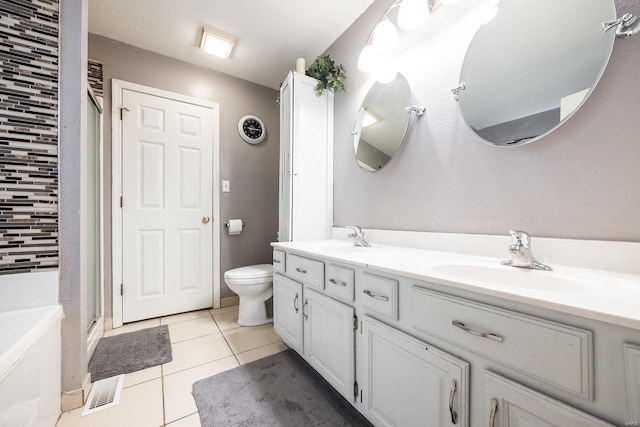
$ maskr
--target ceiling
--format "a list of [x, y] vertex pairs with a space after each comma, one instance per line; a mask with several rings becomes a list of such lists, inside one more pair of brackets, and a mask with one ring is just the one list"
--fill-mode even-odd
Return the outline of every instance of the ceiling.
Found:
[[[89, 0], [89, 32], [163, 55], [208, 68], [272, 88], [277, 88], [289, 70], [294, 69], [296, 58], [305, 57], [308, 66], [316, 57], [323, 53], [375, 0], [230, 0]], [[236, 37], [236, 44], [229, 59], [223, 60], [204, 53], [199, 47], [203, 26], [214, 28]]]

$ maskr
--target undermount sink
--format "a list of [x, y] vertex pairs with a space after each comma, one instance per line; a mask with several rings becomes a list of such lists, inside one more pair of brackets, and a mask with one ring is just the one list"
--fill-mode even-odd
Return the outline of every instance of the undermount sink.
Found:
[[433, 270], [441, 274], [466, 281], [475, 281], [503, 287], [536, 290], [548, 292], [566, 293], [590, 291], [594, 289], [593, 284], [567, 274], [555, 271], [546, 271], [512, 267], [502, 265], [459, 263], [452, 263], [448, 264], [441, 264], [434, 266]]

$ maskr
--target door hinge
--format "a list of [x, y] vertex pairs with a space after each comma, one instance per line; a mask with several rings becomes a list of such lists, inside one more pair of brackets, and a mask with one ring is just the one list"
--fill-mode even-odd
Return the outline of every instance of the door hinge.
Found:
[[358, 329], [358, 320], [357, 316], [354, 315], [353, 320], [353, 329], [356, 330]]
[[123, 296], [123, 283], [121, 283], [120, 290], [120, 295]]
[[125, 111], [129, 111], [129, 109], [125, 107], [120, 107], [120, 119], [122, 122], [123, 118], [123, 112]]
[[356, 398], [356, 400], [359, 394], [359, 390], [358, 383], [356, 382], [354, 382], [354, 398]]
[[120, 200], [119, 198], [120, 204], [121, 209], [123, 206], [123, 196], [120, 196]]

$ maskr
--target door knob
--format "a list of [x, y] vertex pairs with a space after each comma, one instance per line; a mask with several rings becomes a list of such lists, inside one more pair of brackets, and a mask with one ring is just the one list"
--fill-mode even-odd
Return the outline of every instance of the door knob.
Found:
[[202, 223], [205, 224], [209, 223], [211, 219], [210, 217], [206, 216], [205, 215], [202, 219]]

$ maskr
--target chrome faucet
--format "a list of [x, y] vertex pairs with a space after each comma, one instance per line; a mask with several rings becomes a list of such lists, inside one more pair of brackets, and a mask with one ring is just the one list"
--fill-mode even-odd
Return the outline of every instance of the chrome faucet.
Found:
[[345, 227], [351, 229], [352, 233], [351, 233], [347, 236], [350, 238], [355, 238], [354, 244], [355, 246], [364, 247], [371, 247], [371, 245], [367, 242], [366, 241], [364, 237], [364, 233], [361, 227], [359, 226], [347, 226]]
[[550, 271], [553, 269], [549, 266], [538, 262], [534, 257], [531, 250], [531, 236], [527, 233], [523, 231], [510, 231], [513, 243], [508, 247], [512, 257], [512, 260], [505, 260], [500, 263], [503, 265], [509, 265], [517, 267]]

